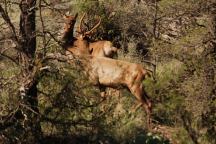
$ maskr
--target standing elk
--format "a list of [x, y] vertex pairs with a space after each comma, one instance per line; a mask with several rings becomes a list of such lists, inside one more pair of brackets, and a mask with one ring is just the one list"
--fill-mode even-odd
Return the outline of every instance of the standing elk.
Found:
[[147, 114], [147, 120], [148, 124], [150, 124], [151, 104], [149, 98], [144, 90], [143, 81], [145, 79], [146, 75], [150, 75], [149, 71], [143, 68], [141, 65], [133, 63], [108, 58], [104, 57], [97, 57], [89, 55], [83, 55], [78, 57], [79, 60], [81, 65], [84, 69], [84, 70], [87, 74], [90, 81], [90, 82], [96, 86], [103, 87], [109, 87], [118, 89], [123, 88], [127, 88], [136, 98], [138, 102], [136, 109], [141, 106], [144, 108]]
[[[119, 60], [116, 60], [104, 57], [99, 57], [90, 55], [89, 46], [89, 42], [85, 39], [88, 34], [92, 32], [99, 23], [90, 31], [86, 32], [80, 31], [78, 37], [75, 38], [73, 43], [74, 45], [68, 48], [68, 51], [72, 52], [75, 56], [79, 60], [81, 65], [84, 69], [84, 72], [89, 76], [89, 80], [95, 85], [100, 87], [102, 86], [106, 87], [119, 88], [127, 88], [136, 98], [139, 104], [138, 104], [136, 108], [142, 105], [146, 112], [147, 116], [147, 126], [149, 127], [151, 120], [150, 122], [151, 108], [151, 102], [149, 98], [144, 90], [143, 81], [145, 79], [146, 75], [150, 75], [149, 71], [143, 68], [141, 65], [133, 63], [123, 61]], [[81, 23], [84, 17], [84, 15], [81, 19]]]

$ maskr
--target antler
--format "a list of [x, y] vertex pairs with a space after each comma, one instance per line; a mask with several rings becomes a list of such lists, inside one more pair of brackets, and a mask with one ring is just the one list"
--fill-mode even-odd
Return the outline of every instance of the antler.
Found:
[[84, 13], [80, 20], [80, 24], [78, 28], [78, 33], [82, 33], [81, 26], [84, 18], [86, 14], [87, 13]]
[[101, 22], [101, 18], [99, 16], [99, 20], [97, 24], [90, 30], [84, 33], [86, 34], [83, 35], [88, 35], [95, 29], [99, 26]]

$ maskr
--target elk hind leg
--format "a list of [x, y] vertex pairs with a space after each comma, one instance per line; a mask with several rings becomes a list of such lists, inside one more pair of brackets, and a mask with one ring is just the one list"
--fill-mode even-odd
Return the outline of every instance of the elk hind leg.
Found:
[[99, 84], [100, 95], [104, 100], [106, 96], [106, 88], [104, 86], [100, 85]]
[[132, 110], [134, 112], [136, 112], [143, 104], [140, 102], [136, 104], [135, 105]]

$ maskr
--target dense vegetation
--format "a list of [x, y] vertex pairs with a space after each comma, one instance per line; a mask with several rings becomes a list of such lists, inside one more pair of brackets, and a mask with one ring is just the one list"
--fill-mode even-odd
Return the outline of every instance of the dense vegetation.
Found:
[[[35, 12], [36, 31], [32, 33], [36, 40], [36, 50], [27, 48], [25, 38], [22, 27], [22, 17], [25, 13], [20, 11], [19, 3], [23, 0], [8, 0], [0, 2], [0, 56], [0, 143], [95, 143], [106, 144], [110, 143], [149, 144], [157, 143], [202, 144], [216, 144], [216, 25], [216, 0], [85, 0], [38, 0], [33, 7], [28, 8], [28, 14]], [[63, 20], [62, 15], [68, 11], [73, 14], [78, 12], [80, 17], [83, 12], [87, 13], [86, 30], [95, 24], [98, 16], [102, 17], [102, 22], [100, 26], [91, 37], [92, 41], [103, 39], [112, 41], [115, 46], [119, 48], [118, 59], [142, 64], [146, 68], [153, 70], [156, 81], [150, 78], [146, 79], [143, 83], [153, 103], [152, 121], [154, 127], [152, 131], [148, 130], [145, 125], [146, 117], [144, 110], [140, 108], [135, 112], [130, 111], [137, 100], [125, 89], [120, 91], [108, 88], [106, 99], [101, 98], [99, 88], [92, 86], [83, 72], [78, 62], [69, 63], [65, 60], [54, 58], [46, 58], [51, 53], [65, 53], [61, 45], [60, 33], [63, 27]]]

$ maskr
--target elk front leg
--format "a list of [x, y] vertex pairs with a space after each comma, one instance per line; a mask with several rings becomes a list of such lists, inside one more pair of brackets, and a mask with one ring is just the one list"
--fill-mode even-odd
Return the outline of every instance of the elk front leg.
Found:
[[148, 130], [149, 128], [151, 129], [151, 104], [150, 100], [149, 100], [147, 95], [144, 91], [142, 84], [138, 85], [138, 84], [136, 85], [132, 85], [134, 86], [130, 88], [132, 94], [136, 97], [139, 102], [139, 103], [136, 107], [136, 109], [140, 107], [141, 106], [143, 106], [144, 110], [145, 109], [147, 117], [147, 126]]

